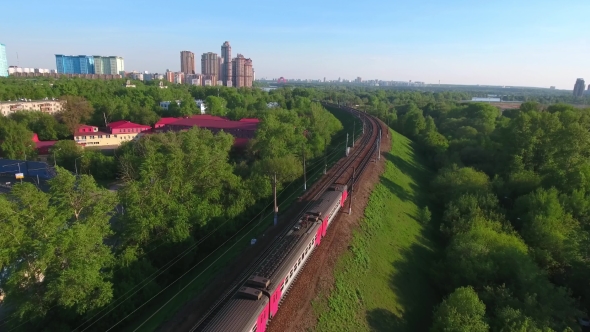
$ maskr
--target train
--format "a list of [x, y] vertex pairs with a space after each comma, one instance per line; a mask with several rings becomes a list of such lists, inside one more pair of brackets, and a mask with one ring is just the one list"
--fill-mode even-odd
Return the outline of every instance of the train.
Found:
[[319, 246], [326, 235], [329, 227], [348, 198], [348, 188], [346, 184], [334, 183], [315, 200], [288, 232], [267, 255], [256, 268], [254, 273], [247, 279], [201, 330], [205, 332], [264, 332], [269, 322], [277, 313], [283, 299], [315, 249]]

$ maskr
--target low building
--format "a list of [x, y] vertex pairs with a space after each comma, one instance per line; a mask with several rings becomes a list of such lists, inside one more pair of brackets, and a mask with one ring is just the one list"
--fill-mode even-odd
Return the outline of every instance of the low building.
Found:
[[63, 107], [62, 101], [54, 100], [41, 100], [33, 101], [29, 100], [25, 101], [16, 101], [0, 102], [0, 113], [5, 116], [7, 116], [13, 113], [21, 111], [37, 111], [50, 114], [54, 114], [62, 111]]
[[79, 144], [86, 147], [115, 147], [120, 145], [121, 143], [137, 139], [143, 133], [151, 130], [150, 126], [133, 123], [129, 121], [122, 120], [111, 123], [106, 126], [108, 127], [101, 131], [98, 127], [94, 126], [82, 125], [74, 135], [74, 140]]
[[44, 156], [49, 154], [50, 152], [51, 147], [56, 143], [59, 141], [40, 141], [37, 134], [35, 133], [34, 132], [32, 140], [35, 144], [37, 154], [40, 156]]
[[163, 125], [163, 131], [180, 131], [187, 130], [193, 127], [197, 127], [210, 130], [214, 133], [217, 133], [223, 131], [232, 135], [237, 139], [239, 138], [250, 139], [254, 138], [258, 126], [259, 120], [257, 119], [243, 119], [239, 121], [232, 121], [226, 118], [217, 117], [208, 115], [195, 115], [191, 117], [181, 118], [177, 121]]

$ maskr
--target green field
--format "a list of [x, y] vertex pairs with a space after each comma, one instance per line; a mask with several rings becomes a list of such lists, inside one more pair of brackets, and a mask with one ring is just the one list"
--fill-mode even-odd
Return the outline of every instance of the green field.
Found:
[[428, 227], [429, 223], [420, 222], [420, 212], [427, 202], [427, 184], [431, 175], [414, 152], [411, 141], [399, 134], [392, 131], [393, 141], [391, 152], [383, 155], [387, 161], [386, 171], [370, 197], [360, 228], [355, 233], [349, 249], [338, 261], [335, 272], [335, 287], [330, 294], [319, 295], [313, 302], [314, 310], [319, 318], [316, 331], [428, 331], [433, 309], [439, 298], [430, 282], [429, 271], [436, 254], [436, 246], [432, 240], [434, 232]]

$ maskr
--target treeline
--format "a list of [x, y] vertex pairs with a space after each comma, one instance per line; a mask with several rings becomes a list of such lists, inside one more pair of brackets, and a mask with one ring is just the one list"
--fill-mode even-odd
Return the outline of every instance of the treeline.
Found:
[[590, 109], [579, 109], [567, 104], [542, 105], [534, 102], [523, 103], [519, 109], [502, 112], [495, 107], [482, 103], [459, 104], [452, 101], [425, 102], [423, 97], [402, 105], [386, 104], [381, 110], [375, 102], [366, 104], [368, 111], [385, 119], [393, 119], [391, 126], [416, 142], [431, 164], [438, 172], [431, 184], [432, 205], [444, 250], [439, 261], [432, 269], [432, 278], [446, 299], [434, 311], [432, 331], [580, 331], [578, 319], [586, 316], [590, 307], [590, 242]]

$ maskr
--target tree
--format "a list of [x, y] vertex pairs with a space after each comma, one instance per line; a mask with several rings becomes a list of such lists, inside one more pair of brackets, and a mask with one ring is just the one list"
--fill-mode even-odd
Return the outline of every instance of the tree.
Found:
[[50, 163], [54, 162], [58, 165], [73, 172], [76, 170], [76, 164], [78, 165], [78, 171], [80, 171], [81, 162], [79, 159], [76, 163], [76, 159], [81, 158], [85, 150], [73, 140], [62, 140], [55, 143], [50, 152], [51, 157], [47, 158]]
[[63, 110], [59, 114], [59, 118], [61, 122], [65, 124], [71, 134], [74, 134], [78, 129], [79, 125], [84, 123], [90, 119], [94, 111], [93, 107], [91, 105], [85, 98], [77, 96], [66, 96], [61, 98], [63, 101]]
[[25, 159], [32, 160], [36, 155], [35, 145], [32, 139], [34, 134], [26, 128], [25, 125], [20, 124], [10, 119], [2, 117], [0, 120], [0, 149], [4, 158], [13, 159]]
[[559, 200], [559, 192], [554, 188], [547, 190], [540, 188], [535, 191], [518, 199], [515, 204], [515, 214], [522, 218], [516, 225], [521, 229], [520, 233], [531, 248], [536, 259], [543, 268], [553, 272], [557, 269], [562, 269], [566, 266], [571, 265], [578, 255], [580, 238], [579, 234], [581, 230], [578, 221], [564, 211]]
[[431, 330], [433, 332], [481, 332], [488, 331], [489, 327], [484, 318], [486, 307], [484, 303], [479, 299], [477, 294], [472, 287], [459, 287], [452, 294], [439, 305], [434, 314], [434, 321]]
[[50, 308], [57, 306], [65, 310], [70, 309], [79, 314], [102, 307], [112, 299], [112, 285], [105, 270], [111, 265], [113, 257], [109, 249], [104, 243], [111, 234], [109, 222], [116, 203], [116, 196], [107, 190], [99, 189], [91, 177], [85, 176], [79, 178], [58, 167], [56, 177], [49, 182], [50, 194], [40, 191], [33, 184], [25, 183], [16, 185], [10, 193], [0, 197], [0, 214], [5, 222], [0, 223], [0, 244], [3, 249], [0, 253], [0, 269], [11, 272], [1, 282], [0, 286], [6, 293], [6, 301], [14, 310], [12, 314], [20, 319], [43, 318]]
[[225, 116], [225, 115], [227, 111], [225, 108], [225, 100], [222, 98], [213, 96], [209, 96], [205, 99], [205, 103], [207, 108], [207, 113], [214, 115], [221, 116]]

